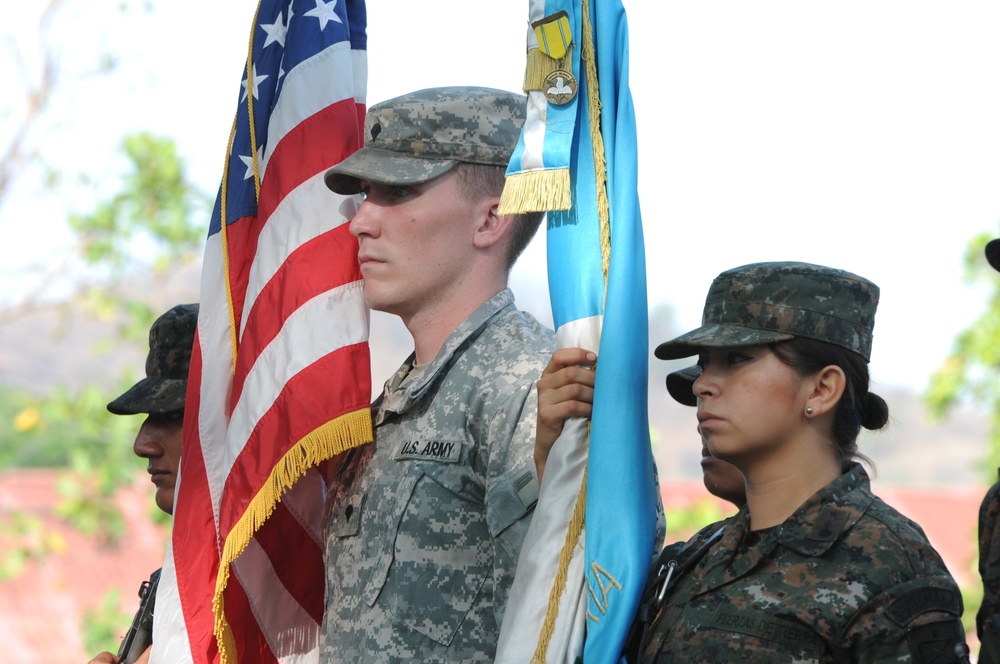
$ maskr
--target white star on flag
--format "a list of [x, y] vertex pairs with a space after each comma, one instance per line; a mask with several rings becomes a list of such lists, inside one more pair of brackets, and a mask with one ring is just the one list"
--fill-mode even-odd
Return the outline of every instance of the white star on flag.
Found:
[[261, 24], [260, 27], [267, 33], [267, 37], [262, 48], [265, 48], [271, 44], [277, 42], [280, 46], [284, 47], [285, 43], [285, 39], [287, 32], [287, 26], [283, 24], [282, 14], [279, 14], [275, 22], [271, 24]]
[[316, 4], [315, 8], [305, 13], [304, 16], [317, 17], [320, 24], [320, 31], [324, 30], [328, 22], [332, 20], [340, 23], [344, 23], [334, 11], [337, 5], [337, 0], [332, 0], [328, 3], [323, 0], [316, 0]]
[[[253, 166], [253, 158], [250, 156], [238, 155], [238, 157], [244, 164], [247, 168], [243, 179], [246, 180], [252, 178], [254, 173]], [[257, 161], [261, 175], [263, 172], [263, 146], [259, 146], [257, 153]]]
[[[258, 75], [256, 65], [255, 63], [252, 68], [253, 74], [253, 97], [255, 100], [259, 98], [259, 84], [270, 76], [266, 74]], [[245, 78], [242, 82], [243, 93], [241, 97], [241, 102], [245, 101], [247, 96], [247, 81]]]

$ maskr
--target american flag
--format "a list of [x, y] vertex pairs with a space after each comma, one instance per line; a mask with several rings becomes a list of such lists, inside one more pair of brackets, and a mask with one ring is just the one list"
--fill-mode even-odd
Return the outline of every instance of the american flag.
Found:
[[371, 440], [368, 319], [363, 300], [356, 241], [347, 230], [358, 201], [333, 194], [323, 183], [324, 171], [361, 146], [367, 76], [366, 15], [363, 0], [261, 0], [257, 9], [219, 193], [209, 231], [203, 268], [200, 315], [187, 395], [181, 477], [175, 504], [173, 533], [157, 599], [153, 662], [317, 662], [325, 583], [321, 530], [325, 488], [322, 465], [337, 453]]

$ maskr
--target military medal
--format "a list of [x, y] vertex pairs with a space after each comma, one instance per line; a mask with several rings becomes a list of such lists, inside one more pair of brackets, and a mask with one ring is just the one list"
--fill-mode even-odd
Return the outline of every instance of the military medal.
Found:
[[536, 89], [540, 90], [548, 102], [557, 105], [568, 104], [576, 95], [578, 84], [569, 64], [569, 57], [572, 47], [572, 34], [567, 11], [560, 11], [531, 24], [538, 43], [538, 52], [542, 58], [536, 58], [535, 67], [541, 68], [540, 83]]

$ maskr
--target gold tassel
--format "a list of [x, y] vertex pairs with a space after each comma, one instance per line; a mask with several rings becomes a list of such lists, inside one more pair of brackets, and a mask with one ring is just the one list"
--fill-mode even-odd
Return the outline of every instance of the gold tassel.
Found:
[[550, 170], [539, 170], [507, 175], [499, 206], [499, 214], [503, 216], [522, 213], [555, 210], [568, 210], [571, 206], [570, 173], [568, 167]]
[[537, 48], [530, 48], [527, 52], [527, 58], [524, 83], [524, 91], [527, 92], [535, 90], [541, 90], [547, 76], [556, 68], [553, 63], [559, 64], [544, 53]]
[[318, 427], [293, 446], [275, 466], [270, 475], [226, 538], [218, 572], [213, 604], [215, 619], [215, 633], [220, 653], [220, 664], [236, 660], [235, 641], [224, 612], [224, 591], [227, 587], [232, 563], [246, 548], [254, 535], [274, 511], [283, 494], [312, 467], [352, 448], [371, 442], [374, 438], [370, 408], [364, 408], [345, 414]]

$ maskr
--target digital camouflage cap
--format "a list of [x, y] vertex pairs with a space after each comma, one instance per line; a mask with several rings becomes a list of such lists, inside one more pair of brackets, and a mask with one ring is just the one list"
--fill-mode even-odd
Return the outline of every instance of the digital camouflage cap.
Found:
[[527, 99], [522, 95], [491, 88], [460, 86], [424, 89], [376, 104], [368, 110], [365, 122], [365, 146], [325, 173], [325, 182], [330, 189], [341, 194], [355, 194], [361, 192], [361, 180], [390, 184], [420, 184], [434, 179], [453, 169], [459, 162], [506, 167], [517, 143], [524, 121]]
[[866, 361], [870, 359], [874, 320], [880, 291], [875, 284], [857, 275], [841, 270], [801, 262], [769, 262], [746, 265], [723, 272], [714, 280], [707, 296], [701, 327], [657, 346], [654, 354], [661, 359], [676, 359], [697, 354], [701, 348], [751, 346], [804, 337], [837, 345], [860, 354]]
[[154, 322], [149, 332], [149, 351], [146, 363], [146, 376], [119, 397], [107, 405], [107, 409], [114, 414], [127, 415], [143, 413], [158, 414], [173, 412], [184, 408], [187, 382], [199, 308], [199, 304], [183, 304], [171, 308]]

